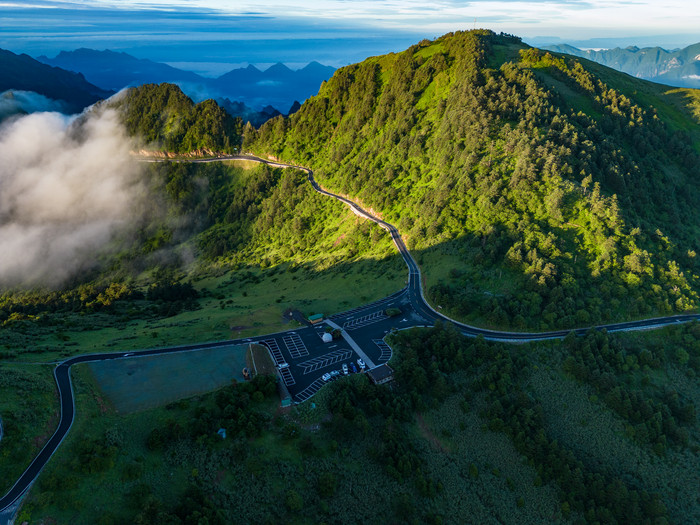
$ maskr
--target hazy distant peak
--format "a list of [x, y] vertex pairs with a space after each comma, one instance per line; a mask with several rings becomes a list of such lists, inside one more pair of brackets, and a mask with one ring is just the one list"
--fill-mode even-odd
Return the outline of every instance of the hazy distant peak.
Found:
[[700, 78], [698, 78], [698, 62], [700, 58], [700, 42], [682, 49], [668, 50], [658, 46], [654, 47], [647, 47], [629, 46], [625, 48], [621, 48], [594, 50], [595, 49], [582, 50], [567, 44], [563, 44], [543, 47], [548, 50], [586, 58], [626, 73], [636, 77], [654, 81], [673, 86], [696, 88], [700, 88]]
[[290, 74], [294, 73], [289, 67], [282, 63], [278, 62], [271, 66], [267, 69], [265, 71], [266, 74]]
[[316, 61], [312, 61], [298, 71], [306, 73], [320, 74], [327, 75], [331, 75], [335, 71], [335, 67], [324, 65]]

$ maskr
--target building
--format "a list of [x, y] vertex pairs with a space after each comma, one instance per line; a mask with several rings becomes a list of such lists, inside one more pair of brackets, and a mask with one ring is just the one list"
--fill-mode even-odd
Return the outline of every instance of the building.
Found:
[[324, 319], [324, 314], [320, 313], [322, 314], [315, 314], [308, 317], [308, 321], [312, 324], [317, 324], [323, 321]]
[[394, 373], [393, 369], [386, 364], [382, 364], [368, 371], [367, 374], [372, 382], [372, 383], [377, 385], [387, 383], [394, 379]]

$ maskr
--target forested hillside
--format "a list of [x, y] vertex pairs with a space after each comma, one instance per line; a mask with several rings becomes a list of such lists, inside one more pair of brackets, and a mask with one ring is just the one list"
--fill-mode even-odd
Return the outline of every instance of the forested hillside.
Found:
[[118, 109], [128, 134], [136, 137], [146, 148], [161, 150], [174, 153], [185, 153], [196, 152], [200, 154], [223, 153], [235, 153], [239, 147], [241, 131], [241, 119], [232, 117], [213, 100], [209, 99], [196, 104], [174, 84], [146, 84], [135, 88], [130, 88], [121, 96], [110, 100], [107, 105]]
[[563, 58], [525, 46], [518, 38], [479, 31], [450, 34], [418, 44], [401, 53], [376, 57], [341, 69], [292, 117], [272, 119], [258, 130], [245, 130], [244, 148], [311, 167], [327, 188], [356, 197], [397, 225], [424, 267], [430, 299], [456, 316], [494, 326], [540, 329], [592, 324], [618, 319], [686, 311], [698, 307], [697, 259], [700, 204], [698, 186], [697, 121], [688, 107], [692, 92], [666, 92], [664, 87], [630, 78], [597, 65], [594, 69], [572, 58]]
[[[203, 309], [208, 315], [184, 333], [168, 330], [165, 337], [178, 344], [231, 336], [229, 326], [242, 325], [241, 319], [260, 329], [267, 323], [278, 330], [284, 310], [290, 306], [316, 308], [330, 301], [335, 312], [377, 298], [400, 289], [405, 269], [387, 237], [371, 222], [347, 219], [351, 214], [342, 204], [314, 192], [302, 172], [264, 166], [245, 167], [225, 162], [202, 164], [165, 162], [146, 164], [143, 175], [149, 186], [150, 209], [136, 224], [131, 235], [106, 248], [89, 271], [83, 271], [59, 290], [35, 289], [0, 289], [0, 357], [7, 359], [21, 355], [60, 351], [63, 357], [82, 350], [71, 336], [54, 328], [61, 325], [85, 338], [94, 349], [105, 343], [112, 327], [141, 325]], [[354, 295], [343, 288], [364, 272], [383, 276], [383, 284]], [[286, 297], [282, 291], [286, 286], [303, 288]], [[257, 284], [272, 290], [257, 291], [261, 298], [252, 296]], [[148, 339], [137, 344], [150, 347], [156, 342]], [[217, 290], [213, 300], [207, 285]], [[251, 297], [247, 299], [247, 287], [251, 287]]]

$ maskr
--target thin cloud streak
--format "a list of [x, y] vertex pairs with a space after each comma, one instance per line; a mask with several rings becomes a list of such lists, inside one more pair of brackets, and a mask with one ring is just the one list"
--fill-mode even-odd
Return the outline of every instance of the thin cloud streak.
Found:
[[443, 0], [427, 3], [422, 0], [340, 0], [314, 1], [284, 0], [231, 2], [227, 0], [152, 0], [145, 2], [130, 0], [115, 1], [89, 0], [84, 2], [33, 0], [30, 8], [11, 1], [0, 4], [0, 47], [36, 55], [55, 55], [58, 51], [86, 47], [125, 51], [138, 57], [161, 61], [242, 62], [304, 61], [299, 57], [306, 53], [306, 61], [323, 59], [321, 55], [333, 57], [334, 66], [364, 58], [353, 47], [373, 55], [393, 51], [424, 38], [433, 38], [451, 31], [484, 28], [516, 34], [526, 39], [544, 35], [580, 40], [593, 38], [630, 37], [628, 45], [636, 43], [634, 39], [652, 35], [679, 35], [676, 45], [688, 45], [687, 35], [697, 35], [694, 41], [700, 41], [700, 4], [691, 4], [686, 0], [669, 0], [662, 5], [655, 0], [477, 0], [471, 1]]

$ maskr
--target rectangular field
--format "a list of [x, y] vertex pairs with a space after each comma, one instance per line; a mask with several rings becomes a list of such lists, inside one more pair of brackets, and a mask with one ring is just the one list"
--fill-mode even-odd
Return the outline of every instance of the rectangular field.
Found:
[[156, 356], [134, 357], [90, 363], [89, 367], [95, 376], [102, 390], [114, 405], [118, 412], [125, 414], [159, 406], [184, 398], [211, 391], [231, 383], [233, 379], [243, 381], [242, 370], [246, 365], [245, 355], [246, 346], [225, 346], [219, 348], [182, 352]]

